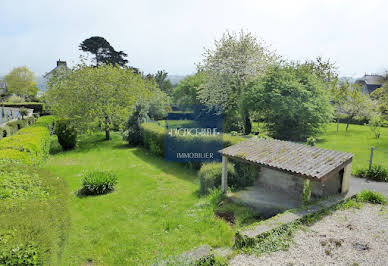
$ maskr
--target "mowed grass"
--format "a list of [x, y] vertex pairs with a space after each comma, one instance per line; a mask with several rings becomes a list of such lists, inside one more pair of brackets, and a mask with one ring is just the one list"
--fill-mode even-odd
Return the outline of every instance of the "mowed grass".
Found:
[[[62, 152], [52, 156], [45, 167], [57, 176], [66, 180], [71, 190], [71, 227], [68, 240], [65, 247], [62, 260], [63, 265], [97, 264], [112, 265], [134, 265], [149, 264], [157, 260], [164, 259], [171, 255], [176, 255], [204, 244], [215, 247], [222, 246], [230, 246], [233, 240], [234, 230], [228, 223], [214, 216], [213, 209], [207, 204], [207, 200], [198, 196], [199, 184], [195, 171], [183, 167], [177, 164], [165, 162], [163, 158], [156, 157], [141, 148], [130, 148], [121, 139], [119, 135], [114, 134], [112, 141], [104, 141], [102, 133], [82, 138], [78, 148], [74, 151]], [[115, 192], [105, 195], [79, 198], [75, 195], [81, 184], [81, 176], [84, 171], [95, 169], [112, 170], [119, 178], [119, 183]]]
[[380, 138], [376, 139], [370, 127], [362, 125], [350, 125], [348, 131], [345, 130], [347, 124], [340, 124], [338, 133], [337, 131], [337, 125], [334, 123], [329, 124], [325, 133], [324, 133], [318, 138], [317, 147], [320, 147], [335, 150], [346, 152], [350, 152], [354, 154], [353, 161], [353, 174], [356, 169], [368, 167], [369, 163], [371, 145], [375, 147], [373, 161], [374, 164], [379, 164], [388, 169], [388, 128], [382, 128]]

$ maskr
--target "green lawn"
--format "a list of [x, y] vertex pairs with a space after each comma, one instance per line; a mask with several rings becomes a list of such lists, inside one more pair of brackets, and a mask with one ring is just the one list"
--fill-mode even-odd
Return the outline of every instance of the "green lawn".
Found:
[[[63, 255], [63, 265], [77, 265], [92, 262], [98, 264], [114, 264], [118, 265], [131, 264], [148, 264], [157, 259], [163, 259], [170, 255], [175, 255], [203, 244], [207, 244], [214, 247], [221, 246], [229, 246], [233, 244], [234, 229], [226, 222], [214, 216], [213, 210], [206, 199], [198, 197], [199, 184], [195, 171], [172, 163], [167, 163], [161, 158], [155, 157], [145, 150], [138, 148], [130, 148], [122, 141], [119, 135], [113, 134], [113, 141], [103, 141], [104, 135], [98, 134], [82, 138], [77, 150], [66, 152], [62, 152], [52, 156], [45, 167], [56, 175], [66, 180], [72, 192], [70, 196], [71, 229]], [[80, 187], [81, 172], [91, 169], [102, 169], [114, 171], [119, 177], [119, 183], [115, 192], [106, 195], [80, 198], [74, 194]]]
[[388, 128], [382, 128], [380, 139], [376, 139], [374, 135], [368, 126], [356, 125], [350, 125], [347, 133], [345, 130], [346, 124], [340, 124], [338, 133], [337, 130], [337, 126], [335, 123], [331, 123], [327, 128], [326, 132], [319, 137], [317, 145], [319, 147], [341, 151], [354, 153], [353, 164], [353, 170], [363, 167], [367, 167], [369, 163], [370, 151], [371, 146], [375, 146], [374, 158], [373, 162], [376, 164], [380, 164], [384, 166], [388, 169]]

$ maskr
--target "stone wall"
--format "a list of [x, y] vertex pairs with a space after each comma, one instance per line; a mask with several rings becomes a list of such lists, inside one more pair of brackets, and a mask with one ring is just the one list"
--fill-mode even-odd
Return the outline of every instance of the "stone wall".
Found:
[[[270, 190], [279, 190], [283, 191], [289, 195], [293, 200], [297, 200], [302, 201], [303, 188], [304, 184], [304, 178], [286, 173], [284, 172], [265, 167], [261, 167], [258, 178], [255, 183], [255, 185], [263, 186]], [[322, 197], [326, 197], [330, 195], [336, 194], [341, 192], [342, 180], [339, 172], [334, 172], [325, 182], [320, 182], [312, 181], [311, 191], [311, 195], [312, 199], [316, 199]]]

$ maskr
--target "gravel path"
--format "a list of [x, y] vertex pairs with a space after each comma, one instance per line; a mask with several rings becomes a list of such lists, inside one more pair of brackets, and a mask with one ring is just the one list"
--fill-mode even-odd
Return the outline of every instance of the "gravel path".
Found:
[[388, 265], [388, 206], [366, 204], [360, 209], [355, 209], [339, 210], [331, 215], [326, 217], [304, 230], [299, 230], [295, 233], [293, 243], [291, 243], [289, 250], [265, 254], [259, 257], [244, 255], [239, 255], [233, 258], [230, 262], [231, 265]]

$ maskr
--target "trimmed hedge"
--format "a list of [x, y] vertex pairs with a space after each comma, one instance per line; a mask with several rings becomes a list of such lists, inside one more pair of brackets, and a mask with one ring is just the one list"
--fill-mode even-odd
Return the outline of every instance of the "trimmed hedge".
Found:
[[[198, 174], [200, 181], [200, 193], [204, 195], [209, 193], [210, 190], [221, 186], [222, 170], [222, 163], [217, 163], [213, 162], [211, 163], [207, 163], [203, 164], [201, 168], [198, 173]], [[233, 165], [229, 163], [228, 164], [227, 166], [228, 170], [228, 182], [230, 178], [235, 176], [235, 170]]]
[[[155, 155], [160, 156], [164, 156], [165, 150], [165, 143], [167, 135], [167, 130], [155, 123], [143, 123], [141, 126], [141, 133], [143, 137], [144, 147], [151, 151]], [[230, 160], [234, 168], [235, 175], [231, 174], [228, 175], [228, 185], [235, 188], [243, 188], [252, 185], [257, 177], [259, 167], [236, 160]], [[205, 142], [210, 144], [215, 141], [216, 137], [211, 136], [207, 137], [202, 136], [200, 137], [181, 137], [177, 137], [180, 145], [187, 145], [191, 148], [193, 145], [193, 141], [201, 142]], [[238, 143], [247, 139], [240, 136], [232, 136], [228, 134], [224, 134], [221, 139], [224, 148]], [[217, 181], [203, 180], [204, 184], [201, 188], [201, 193], [206, 193], [212, 182], [218, 187], [221, 183], [217, 176]], [[202, 169], [201, 166], [203, 167], [209, 164], [205, 164], [193, 162], [184, 163], [193, 169]], [[221, 176], [221, 167], [217, 173]], [[216, 168], [220, 166], [211, 166]], [[200, 174], [200, 180], [202, 175]]]
[[[49, 129], [50, 123], [49, 119], [43, 117], [38, 119], [38, 120], [33, 126], [20, 129], [15, 135], [1, 139], [0, 142], [0, 159], [8, 159], [16, 161], [21, 161], [27, 164], [36, 165], [41, 165], [47, 158], [49, 153], [50, 139]], [[12, 149], [15, 152], [11, 152]]]
[[47, 171], [35, 168], [36, 165], [41, 165], [48, 157], [50, 141], [49, 128], [52, 124], [51, 118], [42, 118], [33, 126], [21, 129], [14, 135], [0, 140], [0, 261], [0, 265], [59, 265], [61, 253], [67, 236], [70, 219], [67, 204], [68, 189], [64, 180], [52, 175]]
[[41, 114], [45, 112], [45, 105], [44, 103], [34, 102], [13, 103], [10, 103], [4, 102], [6, 103], [1, 103], [0, 105], [6, 107], [10, 107], [19, 108], [23, 107], [29, 109], [33, 109], [34, 111], [34, 113], [39, 113]]
[[7, 164], [0, 165], [0, 237], [0, 265], [58, 265], [62, 248], [66, 239], [69, 225], [69, 213], [67, 207], [67, 196], [69, 192], [64, 180], [51, 175], [46, 171], [40, 170], [17, 163]]

